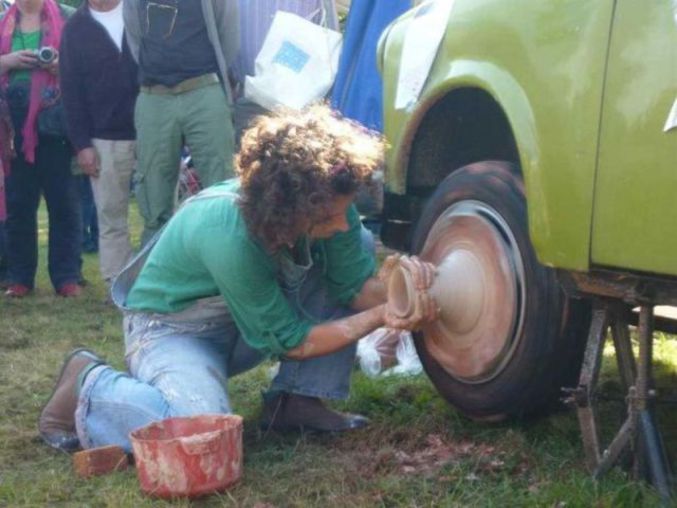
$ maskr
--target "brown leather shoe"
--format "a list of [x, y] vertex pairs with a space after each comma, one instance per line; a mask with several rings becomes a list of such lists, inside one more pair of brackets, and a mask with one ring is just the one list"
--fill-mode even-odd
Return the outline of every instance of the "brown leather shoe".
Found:
[[38, 423], [38, 429], [43, 440], [51, 447], [64, 451], [73, 451], [79, 448], [79, 441], [77, 437], [75, 426], [75, 412], [77, 405], [77, 396], [79, 377], [86, 369], [104, 363], [94, 352], [83, 348], [79, 348], [71, 352], [66, 358], [53, 391], [50, 397], [41, 412]]
[[264, 430], [272, 429], [280, 432], [306, 430], [324, 432], [339, 432], [361, 428], [367, 425], [369, 421], [365, 416], [338, 412], [330, 409], [318, 398], [283, 392], [264, 394], [264, 401], [261, 425]]

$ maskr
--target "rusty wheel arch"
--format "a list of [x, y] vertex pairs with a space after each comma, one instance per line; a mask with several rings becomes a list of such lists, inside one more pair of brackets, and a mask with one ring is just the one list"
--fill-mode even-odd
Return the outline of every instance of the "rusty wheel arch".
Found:
[[452, 91], [438, 99], [424, 113], [415, 131], [408, 151], [407, 170], [407, 194], [423, 197], [429, 196], [440, 182], [454, 170], [474, 162], [486, 160], [499, 160], [511, 162], [519, 172], [519, 154], [512, 130], [507, 118], [500, 105], [485, 91], [475, 88], [460, 88]]

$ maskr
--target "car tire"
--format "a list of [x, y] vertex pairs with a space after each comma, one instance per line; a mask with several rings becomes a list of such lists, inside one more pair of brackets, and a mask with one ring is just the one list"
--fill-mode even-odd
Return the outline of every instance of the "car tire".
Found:
[[[415, 334], [415, 344], [425, 370], [440, 394], [450, 403], [471, 418], [485, 420], [500, 420], [510, 416], [528, 416], [552, 407], [560, 397], [561, 387], [576, 385], [591, 311], [587, 302], [567, 298], [560, 287], [554, 270], [539, 263], [529, 239], [524, 188], [518, 169], [507, 162], [486, 161], [469, 165], [454, 171], [441, 182], [429, 200], [415, 228], [412, 245], [414, 253], [438, 265], [451, 254], [461, 251], [477, 261], [477, 279], [482, 279], [480, 304], [467, 304], [477, 313], [475, 328], [460, 334], [443, 324], [434, 329], [429, 326]], [[440, 284], [453, 286], [454, 280], [439, 280]], [[467, 281], [467, 274], [457, 278]]]

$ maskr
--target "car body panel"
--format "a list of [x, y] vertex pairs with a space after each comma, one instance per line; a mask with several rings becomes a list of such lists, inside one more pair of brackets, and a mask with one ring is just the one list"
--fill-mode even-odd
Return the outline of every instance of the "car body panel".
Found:
[[[478, 87], [486, 91], [501, 105], [514, 133], [527, 192], [530, 236], [540, 261], [548, 265], [577, 270], [589, 269], [590, 258], [590, 238], [599, 120], [603, 90], [603, 82], [614, 0], [570, 0], [565, 2], [537, 0], [456, 0], [449, 21], [447, 30], [419, 101], [411, 112], [393, 109], [399, 70], [399, 56], [412, 13], [408, 13], [393, 25], [384, 43], [384, 110], [385, 134], [392, 147], [387, 154], [385, 183], [387, 192], [406, 194], [408, 158], [420, 121], [440, 98], [460, 88]], [[576, 129], [565, 129], [571, 118], [576, 118]]]
[[611, 40], [601, 127], [599, 164], [596, 182], [592, 242], [592, 260], [594, 264], [677, 276], [677, 132], [677, 128], [664, 132], [666, 121], [677, 96], [677, 2], [670, 0], [618, 0]]

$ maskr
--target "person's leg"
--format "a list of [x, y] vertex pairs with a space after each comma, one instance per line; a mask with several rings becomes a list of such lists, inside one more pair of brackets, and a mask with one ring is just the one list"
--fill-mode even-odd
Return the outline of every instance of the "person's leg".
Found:
[[238, 333], [233, 326], [179, 325], [169, 325], [152, 316], [137, 314], [126, 316], [124, 323], [127, 346], [126, 358], [130, 374], [119, 372], [107, 366], [100, 366], [93, 369], [85, 379], [79, 394], [78, 406], [75, 414], [76, 428], [81, 445], [85, 448], [117, 444], [130, 452], [129, 432], [154, 421], [170, 417], [210, 413], [230, 413], [231, 407], [227, 392], [228, 375], [227, 371], [228, 357]]
[[[355, 360], [356, 343], [332, 354], [302, 361], [282, 360], [278, 374], [274, 379], [271, 386], [271, 392], [280, 391], [315, 397], [333, 399], [346, 399], [349, 393], [350, 377]], [[310, 271], [297, 297], [290, 298], [291, 304], [300, 307], [300, 311], [320, 321], [334, 320], [355, 313], [349, 309], [330, 303], [323, 280], [322, 267], [314, 266]], [[373, 236], [366, 228], [362, 228], [362, 248], [373, 253], [375, 248]]]
[[[7, 252], [6, 241], [5, 222], [0, 220], [0, 289], [4, 289], [7, 284]], [[4, 192], [3, 188], [0, 192]]]
[[234, 135], [231, 114], [231, 108], [228, 104], [224, 92], [220, 85], [216, 84], [179, 95], [182, 106], [182, 130], [191, 153], [195, 169], [204, 188], [233, 176]]
[[49, 217], [49, 234], [48, 269], [53, 286], [58, 292], [65, 284], [77, 284], [80, 280], [80, 258], [82, 246], [82, 213], [78, 182], [71, 170], [72, 149], [69, 143], [60, 139], [42, 137], [36, 150], [36, 163], [43, 185], [43, 190]]
[[135, 192], [140, 212], [144, 220], [144, 231], [142, 237], [142, 244], [146, 243], [172, 216], [174, 209], [174, 199], [178, 178], [181, 144], [181, 127], [178, 116], [185, 114], [181, 110], [180, 96], [166, 95], [155, 95], [141, 92], [138, 97], [135, 109], [135, 122], [137, 134], [137, 153], [138, 161], [135, 188]]
[[[350, 375], [355, 361], [356, 345], [352, 345], [331, 354], [305, 360], [291, 360], [285, 359], [280, 362], [280, 370], [273, 380], [270, 388], [270, 392], [283, 392], [325, 399], [344, 399], [348, 397], [350, 386]], [[301, 290], [298, 306], [303, 307], [303, 311], [320, 321], [327, 321], [347, 316], [351, 313], [348, 309], [334, 306], [329, 303], [322, 279], [321, 271], [317, 269], [312, 269]]]
[[[283, 431], [287, 430], [306, 429], [322, 431], [344, 431], [362, 427], [369, 423], [367, 419], [359, 415], [346, 414], [331, 410], [322, 403], [321, 399], [342, 399], [348, 397], [350, 377], [355, 359], [356, 345], [352, 345], [331, 354], [302, 361], [282, 360], [278, 374], [274, 379], [268, 392], [264, 394], [264, 407], [262, 417], [262, 423], [264, 427]], [[297, 295], [291, 292], [287, 295], [291, 304], [297, 308], [300, 314], [309, 316], [317, 321], [326, 321], [340, 318], [352, 314], [351, 310], [331, 303], [324, 284], [323, 267], [316, 265], [311, 269]], [[371, 251], [373, 247], [373, 240], [367, 231], [363, 230], [362, 240], [363, 248]]]
[[91, 179], [99, 226], [100, 271], [103, 279], [109, 284], [113, 279], [132, 257], [133, 253], [130, 240], [128, 222], [128, 215], [130, 191], [129, 192], [130, 181], [134, 166], [134, 159], [135, 141], [118, 141], [94, 139], [93, 143], [99, 156], [100, 164], [99, 176]]
[[40, 185], [36, 165], [27, 163], [21, 152], [20, 144], [16, 143], [17, 156], [12, 162], [12, 171], [6, 180], [7, 220], [5, 224], [7, 255], [7, 278], [9, 284], [19, 284], [33, 289], [37, 265], [37, 210], [40, 198]]
[[98, 251], [98, 239], [95, 235], [98, 230], [96, 219], [96, 210], [89, 176], [85, 175], [76, 176], [80, 190], [80, 196], [82, 215], [82, 251], [92, 253]]

